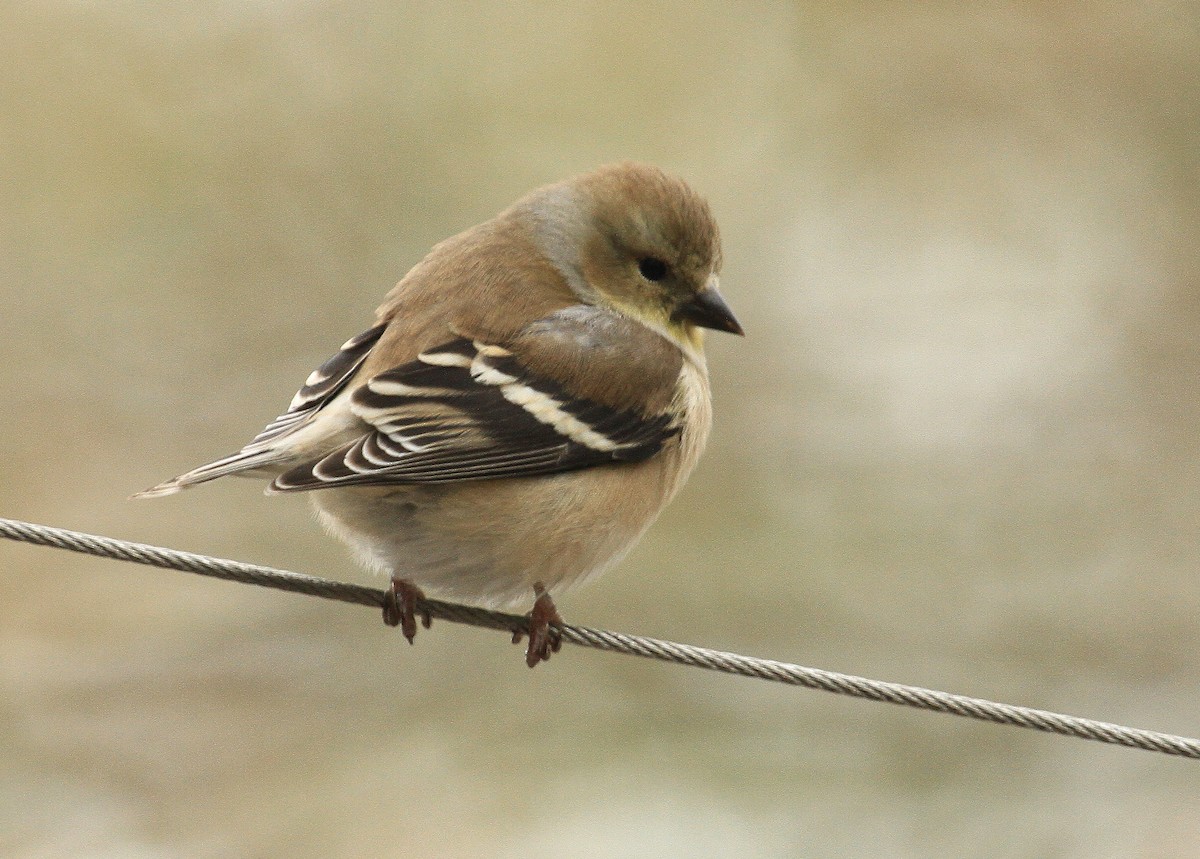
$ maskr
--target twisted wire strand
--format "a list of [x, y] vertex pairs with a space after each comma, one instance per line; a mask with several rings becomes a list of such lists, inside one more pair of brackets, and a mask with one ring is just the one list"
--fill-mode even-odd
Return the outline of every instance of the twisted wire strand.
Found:
[[[948, 714], [1188, 758], [1200, 759], [1200, 740], [901, 684], [893, 683], [662, 640], [573, 625], [559, 627], [563, 640], [580, 646], [631, 655]], [[180, 571], [379, 608], [385, 596], [382, 590], [256, 565], [15, 520], [0, 518], [0, 538]], [[417, 609], [441, 620], [494, 629], [527, 632], [527, 617], [429, 599], [418, 602]]]

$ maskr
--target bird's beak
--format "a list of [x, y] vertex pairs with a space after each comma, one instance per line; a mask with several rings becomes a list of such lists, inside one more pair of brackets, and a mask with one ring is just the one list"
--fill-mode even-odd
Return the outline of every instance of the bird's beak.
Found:
[[710, 284], [687, 303], [682, 305], [674, 312], [673, 317], [676, 321], [687, 321], [698, 326], [744, 336], [744, 331], [731, 310], [715, 287]]

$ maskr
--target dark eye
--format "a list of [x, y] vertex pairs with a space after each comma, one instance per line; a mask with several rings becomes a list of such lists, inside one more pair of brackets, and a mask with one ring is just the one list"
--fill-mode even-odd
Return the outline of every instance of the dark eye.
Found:
[[650, 257], [640, 259], [638, 263], [639, 273], [647, 280], [656, 282], [665, 278], [668, 272], [668, 267], [666, 263], [658, 258]]

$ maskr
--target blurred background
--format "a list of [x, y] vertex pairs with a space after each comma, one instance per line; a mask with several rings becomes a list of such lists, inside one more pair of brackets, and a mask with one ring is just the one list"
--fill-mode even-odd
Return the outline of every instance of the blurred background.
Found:
[[[128, 494], [237, 448], [283, 407], [309, 371], [367, 323], [383, 294], [434, 242], [491, 216], [530, 188], [615, 159], [641, 158], [681, 174], [710, 199], [725, 235], [723, 289], [749, 336], [709, 338], [717, 417], [709, 452], [683, 494], [621, 567], [558, 602], [568, 620], [1175, 732], [1200, 735], [1200, 290], [1200, 13], [1188, 3], [945, 4], [605, 3], [39, 2], [0, 6], [1, 515], [371, 583], [313, 522], [303, 497], [264, 498], [252, 482], [222, 481], [164, 501], [128, 503]], [[0, 566], [0, 854], [12, 857], [422, 856], [723, 857], [1193, 857], [1200, 854], [1200, 765], [1184, 761], [570, 648], [532, 673], [503, 635], [439, 623], [412, 647], [365, 609], [3, 542]]]

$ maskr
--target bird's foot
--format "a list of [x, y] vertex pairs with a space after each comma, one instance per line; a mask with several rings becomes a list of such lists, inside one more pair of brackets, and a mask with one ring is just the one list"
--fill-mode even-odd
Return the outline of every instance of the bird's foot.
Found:
[[[532, 611], [527, 615], [529, 619], [529, 641], [526, 653], [526, 663], [531, 668], [535, 667], [539, 662], [548, 661], [551, 655], [561, 650], [562, 640], [560, 631], [554, 627], [562, 625], [563, 621], [552, 599], [540, 581], [533, 586], [536, 597]], [[525, 634], [519, 630], [514, 632], [512, 642], [517, 645]]]
[[[400, 626], [402, 633], [412, 645], [417, 631], [416, 618], [416, 606], [418, 601], [425, 599], [424, 592], [409, 580], [392, 577], [390, 586], [385, 592], [382, 610], [384, 622], [390, 626]], [[431, 615], [427, 612], [421, 612], [422, 625], [428, 629], [431, 625]]]

